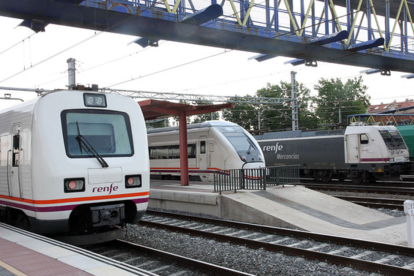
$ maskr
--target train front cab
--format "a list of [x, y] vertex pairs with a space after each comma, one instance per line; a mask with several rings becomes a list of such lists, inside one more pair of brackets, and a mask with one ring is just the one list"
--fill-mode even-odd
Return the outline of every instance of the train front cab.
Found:
[[[147, 151], [147, 140], [144, 120], [137, 103], [130, 99], [115, 94], [86, 93], [79, 91], [61, 91], [45, 95], [38, 101], [34, 109], [29, 142], [25, 142], [24, 135], [20, 135], [21, 156], [25, 156], [25, 163], [21, 162], [20, 183], [22, 194], [10, 205], [26, 214], [31, 230], [43, 234], [67, 233], [72, 235], [76, 233], [91, 234], [101, 233], [128, 223], [137, 222], [144, 214], [148, 204], [149, 192], [149, 167]], [[99, 107], [88, 105], [87, 101], [96, 94], [106, 105]]]
[[394, 178], [398, 179], [400, 174], [403, 174], [410, 170], [411, 164], [409, 157], [408, 149], [399, 133], [395, 127], [390, 127], [368, 126], [364, 127], [360, 126], [351, 126], [346, 129], [344, 142], [345, 144], [345, 154], [346, 162], [349, 166], [350, 176], [351, 180], [356, 183], [365, 182], [373, 182], [377, 180]]

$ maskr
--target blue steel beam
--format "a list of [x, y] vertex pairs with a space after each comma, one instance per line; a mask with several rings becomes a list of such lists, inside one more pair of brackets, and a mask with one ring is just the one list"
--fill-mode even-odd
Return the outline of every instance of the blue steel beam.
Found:
[[[358, 16], [378, 15], [385, 16], [386, 25], [390, 26], [389, 20], [400, 13], [399, 7], [402, 0], [364, 0], [362, 6], [360, 0], [270, 1], [255, 3], [251, 0], [234, 0], [222, 1], [223, 15], [216, 19], [205, 21], [195, 25], [182, 23], [184, 18], [218, 2], [214, 0], [194, 3], [190, 0], [176, 0], [176, 2], [164, 0], [157, 2], [150, 0], [89, 0], [81, 2], [77, 0], [15, 0], [11, 1], [0, 1], [0, 16], [20, 18], [29, 22], [70, 26], [147, 38], [146, 43], [157, 45], [159, 39], [259, 53], [265, 56], [283, 56], [306, 60], [319, 61], [364, 67], [377, 68], [383, 71], [397, 71], [414, 73], [414, 53], [406, 45], [414, 44], [414, 33], [409, 27], [402, 31], [392, 35], [401, 37], [393, 42], [400, 41], [405, 45], [394, 45], [389, 50], [376, 44], [370, 44], [369, 40], [385, 36], [385, 44], [391, 40], [390, 28], [381, 31], [376, 19], [368, 18], [369, 25], [365, 26], [355, 23]], [[348, 27], [349, 39], [330, 41], [314, 45], [310, 42], [319, 40], [324, 36], [329, 36], [342, 31], [342, 27]], [[414, 7], [406, 12], [408, 16], [398, 19], [412, 18]], [[345, 13], [340, 11], [341, 7], [346, 7]], [[412, 5], [404, 5], [403, 9], [410, 8]], [[285, 3], [296, 4], [288, 7]], [[407, 24], [413, 26], [412, 21]], [[332, 1], [335, 5], [329, 6]], [[353, 47], [353, 51], [347, 50]]]

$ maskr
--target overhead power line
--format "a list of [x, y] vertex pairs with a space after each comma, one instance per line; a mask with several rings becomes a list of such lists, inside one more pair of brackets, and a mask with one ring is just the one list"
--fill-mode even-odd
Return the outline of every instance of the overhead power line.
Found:
[[184, 101], [193, 103], [216, 102], [246, 103], [253, 104], [282, 104], [280, 103], [291, 101], [290, 97], [286, 99], [280, 98], [259, 97], [231, 96], [204, 95], [196, 94], [184, 94], [168, 92], [155, 92], [145, 91], [123, 90], [104, 88], [99, 90], [106, 92], [118, 93], [133, 98], [138, 98], [155, 99], [173, 101]]

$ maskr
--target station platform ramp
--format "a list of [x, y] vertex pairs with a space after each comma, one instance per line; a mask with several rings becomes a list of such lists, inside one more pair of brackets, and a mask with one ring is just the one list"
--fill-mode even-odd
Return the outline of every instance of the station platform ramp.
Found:
[[218, 218], [278, 227], [291, 228], [305, 231], [392, 244], [403, 246], [407, 246], [407, 223], [405, 217], [394, 217], [373, 209], [365, 207], [322, 193], [308, 189], [300, 185], [271, 186], [264, 190], [240, 190], [229, 192], [215, 193], [213, 183], [192, 182], [187, 186], [181, 186], [179, 181], [157, 181], [151, 180], [149, 208], [206, 215]]

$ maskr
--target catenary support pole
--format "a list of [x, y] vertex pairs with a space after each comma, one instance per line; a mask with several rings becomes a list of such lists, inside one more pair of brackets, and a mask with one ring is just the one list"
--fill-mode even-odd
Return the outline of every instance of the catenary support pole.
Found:
[[291, 71], [291, 98], [292, 104], [291, 102], [292, 110], [292, 131], [298, 130], [299, 127], [298, 122], [298, 109], [297, 98], [296, 83], [295, 76], [296, 72], [295, 71]]

